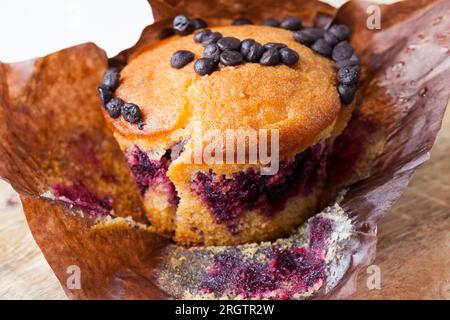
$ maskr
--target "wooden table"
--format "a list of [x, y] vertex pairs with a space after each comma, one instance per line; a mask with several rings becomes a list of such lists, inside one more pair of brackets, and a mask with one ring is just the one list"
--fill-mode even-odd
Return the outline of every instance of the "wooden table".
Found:
[[[368, 290], [366, 284], [368, 275], [365, 271], [360, 274], [357, 293], [352, 297], [356, 299], [450, 299], [450, 111], [448, 111], [436, 144], [433, 148], [431, 160], [416, 172], [410, 185], [401, 198], [379, 225], [378, 255], [374, 263], [381, 269], [381, 289]], [[5, 183], [0, 181], [0, 299], [62, 299], [66, 298], [60, 285], [33, 239], [27, 226], [17, 194]]]

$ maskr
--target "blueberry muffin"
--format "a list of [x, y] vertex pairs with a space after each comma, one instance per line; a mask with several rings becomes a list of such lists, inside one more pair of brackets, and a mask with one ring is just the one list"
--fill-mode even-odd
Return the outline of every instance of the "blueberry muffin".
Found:
[[[332, 196], [326, 192], [327, 162], [334, 140], [346, 126], [353, 109], [352, 105], [359, 69], [349, 68], [358, 59], [347, 42], [348, 32], [337, 27], [326, 30], [309, 28], [287, 24], [285, 28], [266, 25], [239, 24], [205, 29], [206, 25], [202, 23], [199, 30], [193, 31], [197, 26], [182, 15], [174, 19], [174, 29], [178, 33], [149, 46], [131, 58], [122, 70], [110, 69], [105, 73], [103, 85], [99, 88], [107, 120], [125, 155], [143, 200], [149, 221], [159, 232], [169, 235], [178, 243], [184, 245], [227, 245], [271, 240], [287, 235], [298, 225], [316, 212]], [[253, 157], [250, 146], [255, 140], [258, 147], [267, 143], [273, 163], [264, 162], [261, 155]], [[215, 145], [210, 154], [215, 161], [207, 161], [202, 155], [211, 148], [212, 139]], [[233, 144], [225, 141], [229, 132], [234, 133]], [[244, 158], [237, 159], [238, 148], [245, 151]], [[269, 167], [277, 169], [268, 175]]]

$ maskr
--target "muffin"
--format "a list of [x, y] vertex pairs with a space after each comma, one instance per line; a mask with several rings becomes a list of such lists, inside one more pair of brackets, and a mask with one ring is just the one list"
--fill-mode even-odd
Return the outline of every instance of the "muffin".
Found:
[[[332, 45], [324, 52], [320, 43], [325, 34], [331, 34], [332, 30], [321, 32], [314, 41], [305, 38], [308, 34], [307, 29], [297, 31], [261, 25], [230, 25], [201, 30], [193, 35], [186, 35], [178, 23], [174, 22], [175, 30], [179, 33], [146, 48], [133, 56], [122, 70], [110, 69], [105, 73], [104, 82], [99, 89], [105, 108], [105, 116], [126, 158], [143, 200], [148, 220], [159, 232], [171, 236], [175, 242], [184, 245], [230, 245], [271, 240], [287, 235], [297, 226], [320, 209], [332, 196], [327, 190], [327, 161], [335, 139], [347, 125], [353, 109], [354, 83], [347, 83], [347, 91], [342, 91], [342, 76], [336, 68], [337, 61]], [[261, 155], [261, 146], [266, 146], [266, 158]], [[346, 52], [345, 61], [351, 59]], [[351, 100], [346, 96], [350, 90]]]

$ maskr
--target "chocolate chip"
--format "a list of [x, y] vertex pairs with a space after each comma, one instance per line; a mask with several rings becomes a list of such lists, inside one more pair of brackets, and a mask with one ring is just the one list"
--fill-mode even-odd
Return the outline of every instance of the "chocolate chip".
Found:
[[161, 39], [161, 40], [169, 37], [174, 35], [175, 34], [175, 30], [172, 28], [165, 28], [161, 30], [159, 38]]
[[103, 76], [103, 85], [113, 91], [118, 87], [120, 78], [120, 74], [118, 70], [117, 69], [113, 67], [114, 68], [108, 68], [105, 72]]
[[210, 29], [206, 29], [201, 31], [200, 31], [194, 34], [193, 38], [195, 42], [200, 43], [202, 43], [205, 37], [212, 34], [212, 31]]
[[218, 40], [222, 38], [222, 34], [218, 32], [214, 32], [212, 33], [204, 36], [202, 41], [202, 45], [205, 46], [212, 43], [217, 43]]
[[195, 54], [190, 51], [184, 50], [180, 50], [175, 52], [172, 56], [171, 61], [171, 66], [178, 69], [183, 67], [189, 63], [194, 60], [194, 55]]
[[197, 71], [195, 72], [201, 76], [206, 75], [208, 75], [212, 73], [216, 70], [218, 66], [218, 62], [213, 59], [209, 58], [201, 58], [196, 61], [194, 65], [194, 70]]
[[223, 65], [228, 66], [235, 66], [241, 64], [244, 60], [240, 52], [236, 51], [226, 50], [227, 51], [223, 51], [220, 55], [220, 61]]
[[203, 57], [208, 58], [210, 58], [218, 62], [220, 58], [220, 55], [221, 51], [218, 45], [214, 43], [210, 43], [212, 44], [207, 45], [204, 50], [203, 53]]
[[205, 57], [209, 57], [218, 53], [220, 53], [220, 49], [218, 45], [216, 43], [212, 43], [208, 45], [204, 48], [203, 55]]
[[323, 39], [319, 39], [312, 44], [314, 45], [311, 45], [311, 49], [320, 54], [327, 57], [330, 57], [332, 51], [332, 47], [328, 42]]
[[275, 48], [268, 48], [263, 54], [260, 60], [261, 65], [270, 66], [276, 65], [280, 62], [280, 58], [278, 50]]
[[299, 58], [299, 54], [295, 51], [289, 48], [283, 48], [279, 50], [279, 54], [281, 62], [286, 65], [290, 66], [295, 64], [298, 62]]
[[182, 15], [179, 15], [174, 18], [173, 23], [173, 27], [176, 33], [181, 35], [185, 35], [189, 34], [194, 30], [194, 26], [191, 22], [186, 16]]
[[349, 85], [356, 84], [359, 79], [359, 67], [357, 66], [351, 66], [347, 67], [344, 67], [340, 69], [339, 69], [337, 74], [339, 82], [342, 84]]
[[336, 62], [336, 68], [339, 69], [346, 67], [353, 66], [358, 66], [360, 69], [359, 63], [352, 61], [350, 60], [352, 59], [347, 59], [345, 60], [341, 60]]
[[332, 25], [328, 31], [337, 37], [339, 41], [348, 40], [350, 36], [350, 32], [349, 28], [345, 25]]
[[355, 66], [359, 68], [360, 70], [360, 66], [359, 63], [351, 61], [351, 59], [347, 59], [345, 60], [337, 61], [336, 64], [336, 68], [339, 69], [346, 67]]
[[331, 44], [333, 46], [335, 46], [339, 41], [337, 37], [331, 33], [329, 32], [325, 32], [324, 37], [323, 35], [324, 40]]
[[241, 42], [241, 47], [240, 51], [244, 58], [245, 57], [248, 55], [250, 48], [255, 42], [255, 40], [251, 39], [246, 39]]
[[347, 41], [342, 41], [337, 44], [334, 48], [332, 52], [332, 58], [334, 61], [338, 61], [348, 59], [353, 55], [354, 51], [353, 49]]
[[278, 27], [280, 26], [280, 22], [277, 20], [273, 18], [270, 18], [263, 20], [261, 24], [261, 25], [274, 27]]
[[99, 95], [103, 105], [105, 105], [110, 101], [113, 96], [113, 92], [110, 89], [103, 85], [101, 85], [98, 89]]
[[200, 18], [194, 18], [196, 19], [192, 19], [191, 21], [192, 25], [193, 23], [194, 29], [199, 29], [208, 27], [207, 22]]
[[360, 61], [356, 54], [353, 54], [349, 59], [341, 60], [336, 62], [336, 68], [339, 69], [350, 66], [356, 66], [360, 67]]
[[250, 62], [258, 62], [262, 56], [265, 50], [263, 46], [260, 43], [256, 42], [252, 45], [251, 45], [248, 53], [246, 57], [246, 60]]
[[124, 102], [122, 99], [118, 98], [113, 98], [107, 103], [105, 107], [110, 117], [114, 119], [118, 118], [121, 114], [123, 104], [124, 106]]
[[239, 50], [239, 49], [241, 45], [241, 41], [238, 39], [234, 37], [222, 37], [217, 43], [217, 44], [222, 51], [229, 50]]
[[296, 16], [288, 16], [281, 21], [281, 24], [280, 24], [282, 28], [287, 29], [292, 31], [296, 31], [301, 29], [302, 27], [302, 23], [300, 18]]
[[298, 42], [308, 46], [312, 44], [316, 41], [324, 36], [325, 32], [323, 29], [315, 28], [307, 28], [297, 31], [293, 34], [295, 40]]
[[232, 23], [232, 25], [252, 25], [253, 23], [252, 21], [246, 18], [237, 18], [239, 19], [235, 19]]
[[350, 104], [353, 100], [355, 96], [357, 90], [357, 86], [355, 85], [351, 85], [339, 84], [338, 86], [338, 90], [340, 97], [342, 103], [346, 105]]
[[125, 120], [130, 123], [137, 123], [141, 121], [141, 113], [139, 108], [136, 104], [130, 103], [125, 103], [122, 107], [122, 115]]
[[270, 42], [271, 43], [266, 43], [264, 46], [265, 49], [274, 48], [278, 50], [282, 49], [283, 48], [287, 47], [287, 45], [282, 43], [278, 43]]

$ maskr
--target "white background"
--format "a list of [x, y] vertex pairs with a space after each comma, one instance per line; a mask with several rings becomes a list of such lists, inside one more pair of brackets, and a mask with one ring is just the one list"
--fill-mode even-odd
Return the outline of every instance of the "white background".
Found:
[[[24, 60], [44, 55], [74, 45], [91, 41], [107, 51], [108, 55], [112, 56], [135, 43], [139, 37], [142, 30], [145, 26], [153, 22], [153, 19], [150, 8], [146, 0], [13, 0], [0, 0], [0, 61], [5, 62], [11, 62]], [[346, 0], [328, 0], [327, 2], [339, 7]]]
[[71, 46], [86, 42], [94, 42], [105, 50], [111, 56], [132, 45], [137, 41], [143, 28], [153, 22], [151, 10], [146, 0], [11, 0], [0, 0], [0, 61], [9, 62], [24, 60], [40, 56]]

